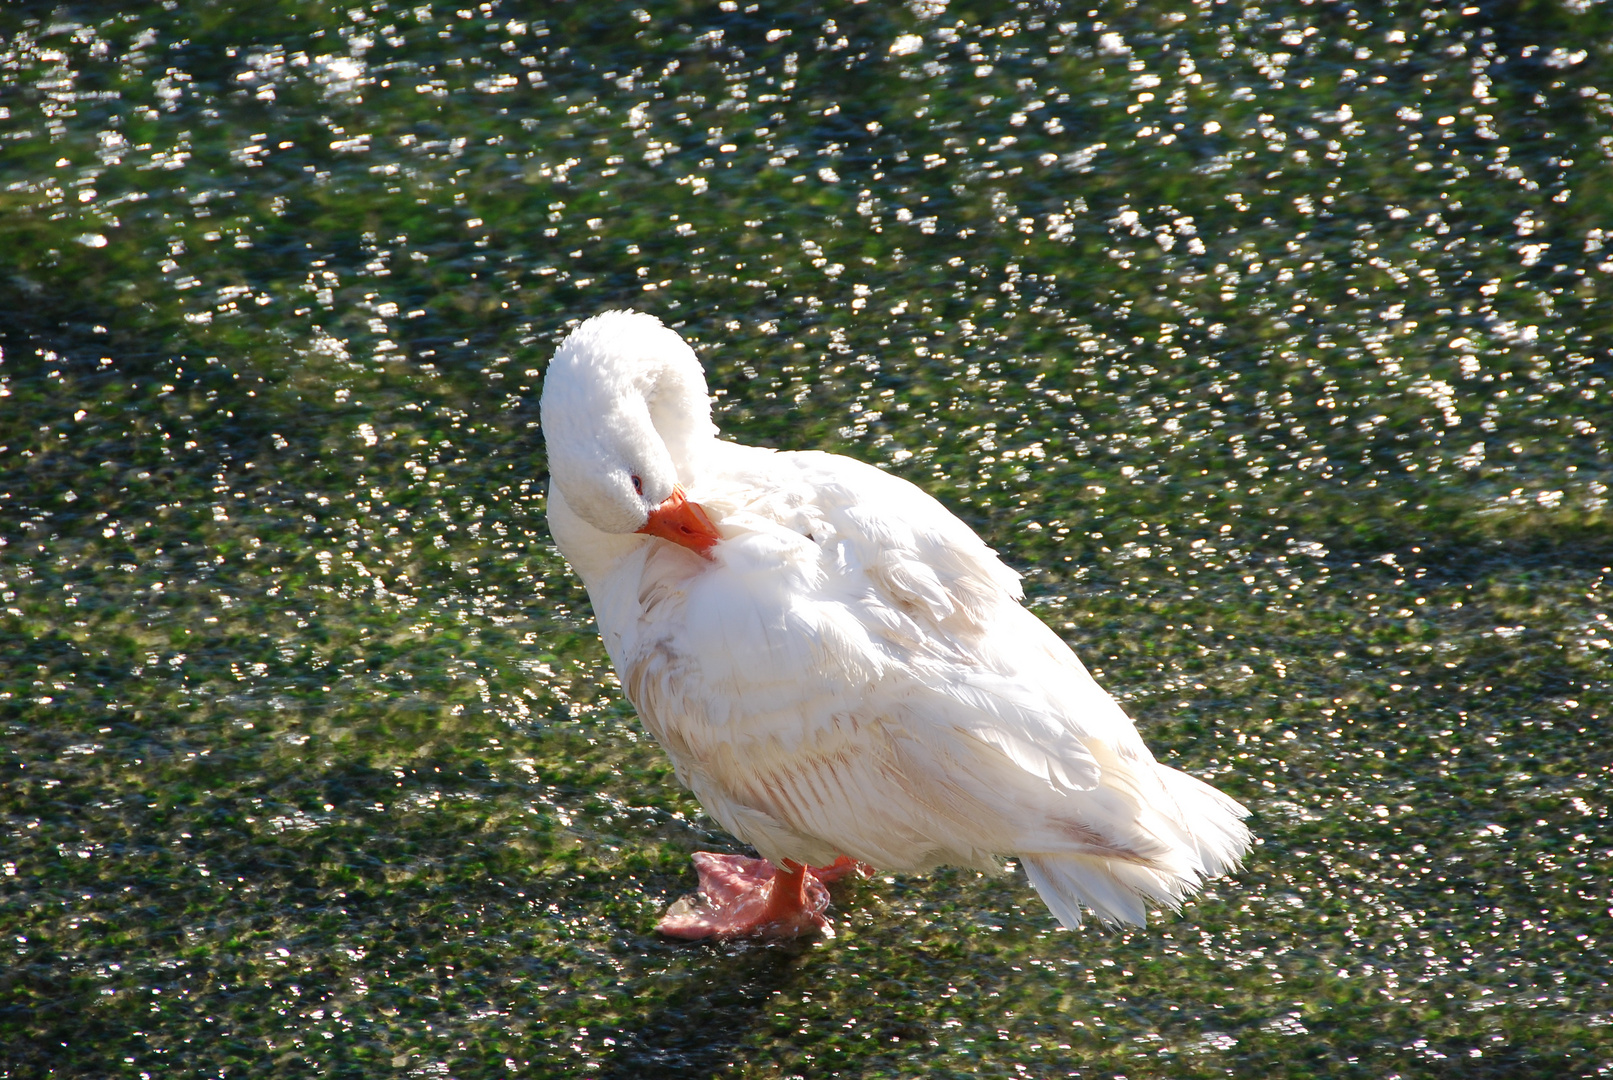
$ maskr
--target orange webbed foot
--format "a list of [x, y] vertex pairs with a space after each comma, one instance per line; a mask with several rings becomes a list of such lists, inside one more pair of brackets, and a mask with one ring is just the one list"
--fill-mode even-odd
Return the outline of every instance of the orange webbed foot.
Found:
[[862, 867], [844, 856], [826, 868], [809, 868], [787, 861], [782, 869], [763, 859], [698, 851], [692, 856], [700, 881], [698, 894], [682, 898], [670, 905], [657, 927], [658, 933], [685, 940], [751, 938], [786, 939], [816, 932], [832, 938], [834, 930], [823, 914], [830, 902], [825, 880], [834, 881]]

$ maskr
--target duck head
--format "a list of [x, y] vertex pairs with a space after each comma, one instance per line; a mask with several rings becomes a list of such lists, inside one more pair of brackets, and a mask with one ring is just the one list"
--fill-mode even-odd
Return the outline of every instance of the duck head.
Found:
[[615, 534], [647, 533], [705, 554], [721, 537], [705, 511], [684, 494], [684, 485], [692, 483], [704, 451], [716, 437], [703, 371], [697, 357], [680, 336], [649, 314], [615, 310], [590, 318], [563, 340], [546, 372], [540, 412], [553, 484], [576, 515], [599, 531]]

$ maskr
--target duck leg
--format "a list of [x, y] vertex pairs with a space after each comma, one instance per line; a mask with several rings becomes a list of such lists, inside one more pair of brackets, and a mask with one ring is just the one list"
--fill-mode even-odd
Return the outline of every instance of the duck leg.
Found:
[[[742, 856], [697, 852], [692, 857], [700, 879], [699, 894], [682, 898], [670, 905], [656, 929], [660, 934], [685, 940], [728, 939], [739, 937], [790, 938], [816, 931], [832, 938], [833, 928], [823, 915], [830, 898], [818, 871], [787, 860], [781, 869], [766, 860]], [[822, 872], [832, 881], [860, 867], [844, 857]]]
[[847, 856], [841, 855], [831, 864], [824, 867], [807, 867], [809, 873], [826, 884], [832, 884], [851, 874], [864, 878], [869, 878], [875, 873], [874, 868], [868, 864], [859, 862]]

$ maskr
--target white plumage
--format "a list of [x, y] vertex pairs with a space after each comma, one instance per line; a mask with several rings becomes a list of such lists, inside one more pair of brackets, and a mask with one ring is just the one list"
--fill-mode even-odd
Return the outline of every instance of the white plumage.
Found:
[[[1111, 921], [1143, 923], [1147, 903], [1174, 905], [1203, 881], [1235, 867], [1250, 843], [1243, 806], [1200, 781], [1155, 761], [1127, 716], [1055, 634], [1021, 605], [1018, 577], [964, 524], [915, 485], [849, 458], [818, 452], [776, 452], [717, 439], [699, 361], [677, 334], [645, 314], [610, 311], [586, 322], [560, 346], [546, 376], [542, 407], [552, 478], [548, 517], [557, 544], [588, 587], [603, 639], [629, 697], [689, 788], [713, 817], [775, 864], [827, 865], [841, 855], [888, 871], [912, 872], [948, 864], [990, 869], [1015, 855], [1052, 912], [1068, 927], [1079, 924], [1082, 906]], [[707, 541], [685, 544], [638, 532], [682, 490], [716, 529]]]

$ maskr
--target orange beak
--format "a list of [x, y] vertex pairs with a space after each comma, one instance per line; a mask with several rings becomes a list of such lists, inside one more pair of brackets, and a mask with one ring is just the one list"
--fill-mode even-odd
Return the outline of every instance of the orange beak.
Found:
[[723, 538], [705, 511], [699, 504], [689, 501], [681, 486], [675, 485], [672, 495], [651, 513], [647, 522], [638, 532], [658, 537], [687, 548], [709, 559], [709, 549]]

